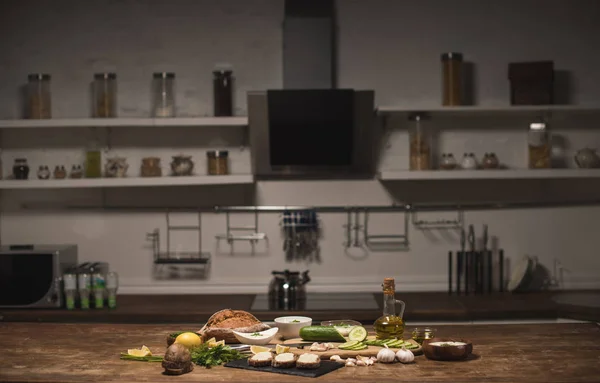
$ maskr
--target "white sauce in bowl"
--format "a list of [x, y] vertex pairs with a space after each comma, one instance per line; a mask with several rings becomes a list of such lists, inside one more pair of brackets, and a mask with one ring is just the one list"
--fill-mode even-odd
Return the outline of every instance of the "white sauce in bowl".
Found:
[[465, 346], [466, 344], [467, 343], [456, 341], [449, 341], [443, 342], [439, 341], [441, 342], [430, 342], [429, 345], [441, 347], [458, 346]]

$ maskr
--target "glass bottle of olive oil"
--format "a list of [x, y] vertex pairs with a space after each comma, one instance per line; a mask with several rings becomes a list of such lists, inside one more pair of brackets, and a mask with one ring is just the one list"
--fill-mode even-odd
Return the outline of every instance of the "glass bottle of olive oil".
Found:
[[[385, 278], [383, 284], [383, 315], [374, 322], [374, 327], [377, 339], [388, 339], [393, 338], [402, 339], [405, 325], [403, 319], [402, 320], [405, 307], [405, 302], [395, 299], [395, 282], [393, 278]], [[397, 312], [396, 308], [397, 304], [399, 307], [399, 312]]]
[[94, 139], [90, 144], [86, 151], [85, 168], [85, 178], [97, 178], [101, 177], [102, 159], [101, 151], [97, 142]]

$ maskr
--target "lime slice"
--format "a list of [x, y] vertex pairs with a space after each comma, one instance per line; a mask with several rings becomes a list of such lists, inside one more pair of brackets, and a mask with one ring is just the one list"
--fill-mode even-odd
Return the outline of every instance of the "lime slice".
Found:
[[360, 326], [355, 326], [350, 332], [348, 336], [349, 340], [362, 342], [366, 339], [368, 334], [367, 331], [364, 327]]

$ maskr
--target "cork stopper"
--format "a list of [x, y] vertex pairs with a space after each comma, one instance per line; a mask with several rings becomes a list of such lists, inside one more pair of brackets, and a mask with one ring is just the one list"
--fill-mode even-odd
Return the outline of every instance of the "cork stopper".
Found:
[[386, 291], [392, 291], [392, 293], [395, 289], [395, 283], [394, 278], [384, 278], [383, 286], [383, 290]]

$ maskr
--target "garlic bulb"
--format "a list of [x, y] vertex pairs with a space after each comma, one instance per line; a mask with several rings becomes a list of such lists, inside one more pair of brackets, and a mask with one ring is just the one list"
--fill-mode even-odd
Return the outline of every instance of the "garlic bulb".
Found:
[[395, 360], [396, 356], [393, 350], [390, 350], [385, 344], [385, 348], [382, 349], [378, 352], [377, 357], [377, 361], [381, 363], [393, 363]]
[[414, 354], [409, 350], [408, 350], [404, 347], [401, 348], [403, 349], [398, 350], [395, 355], [397, 360], [402, 363], [410, 363], [414, 361]]

